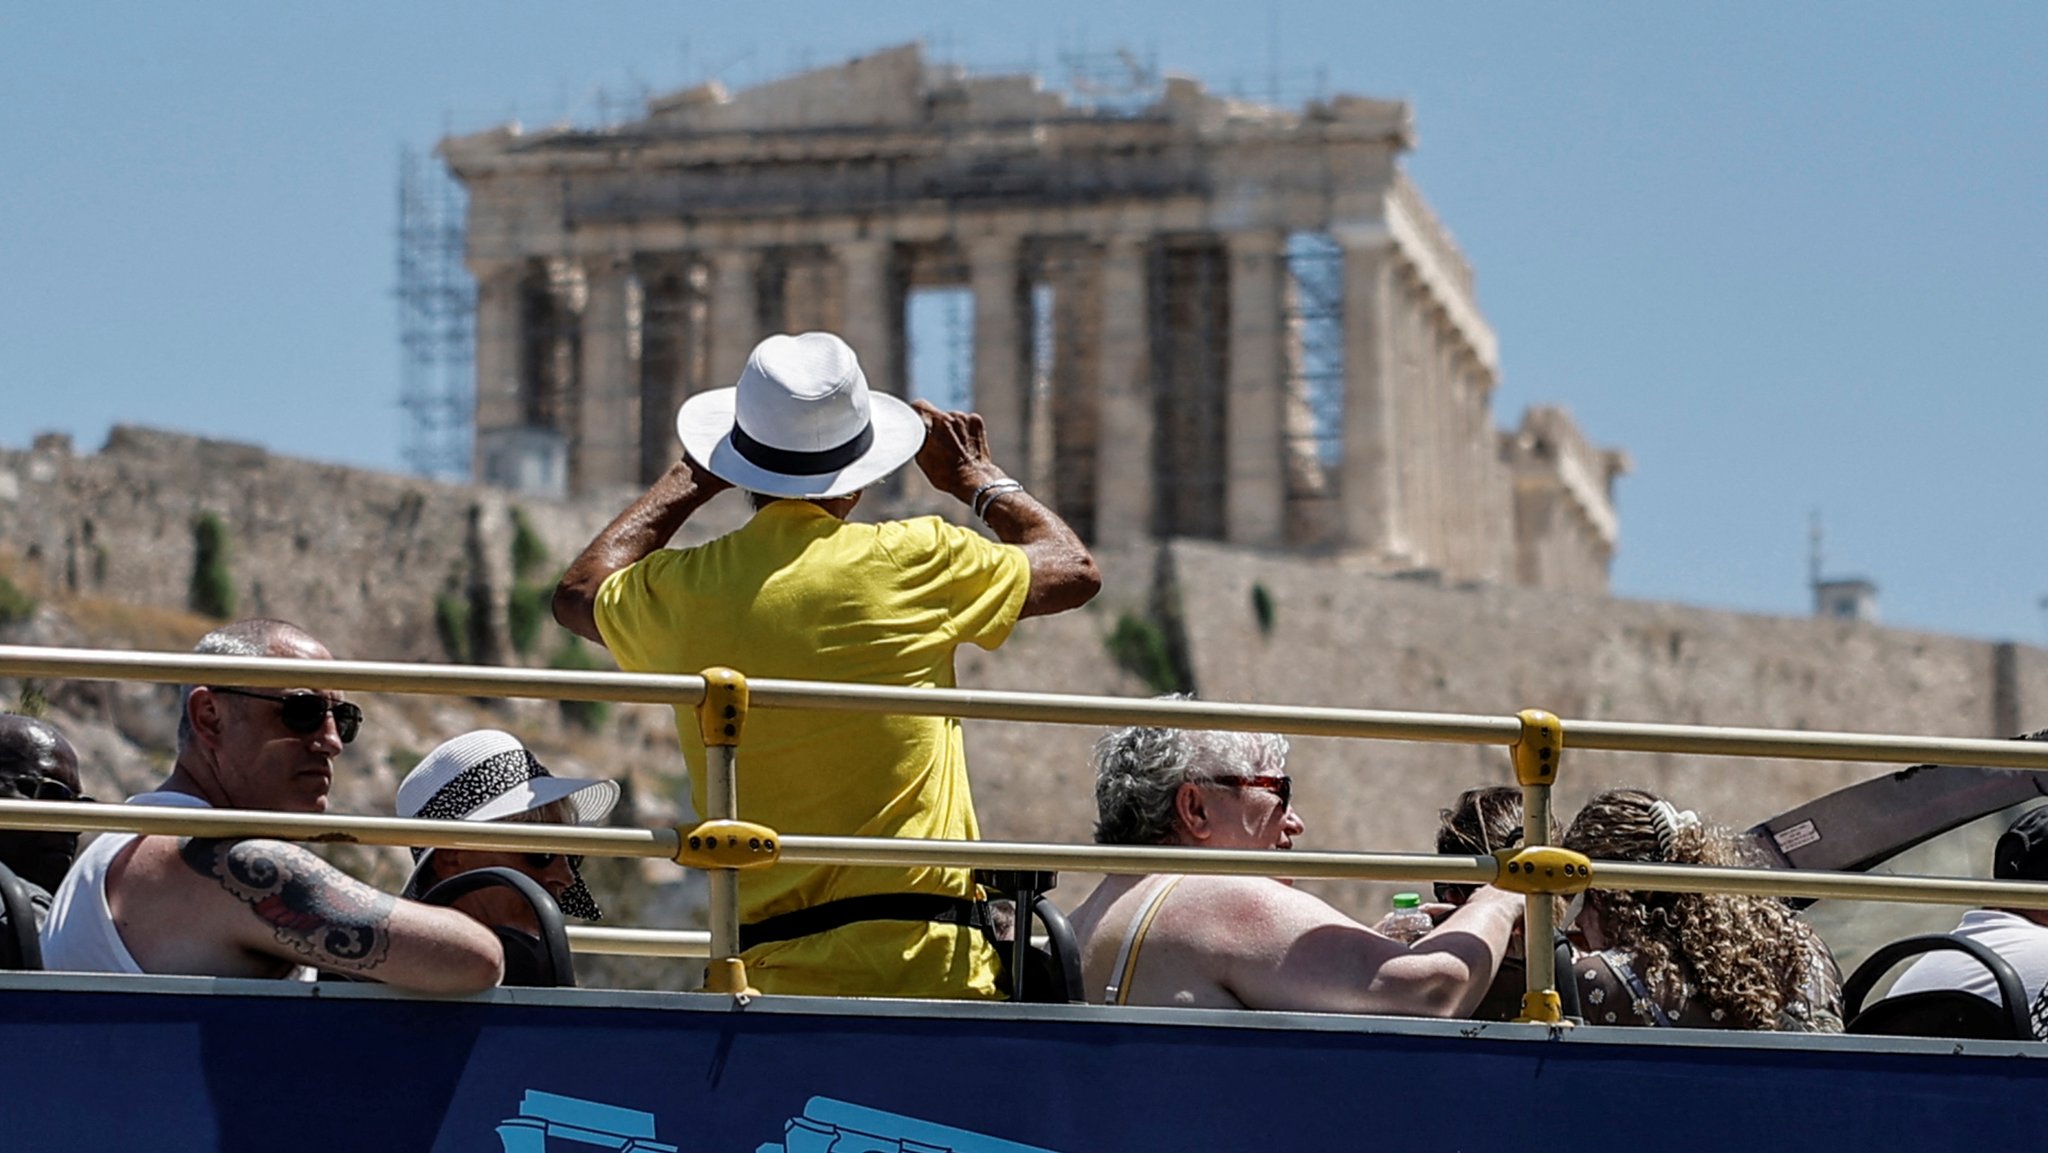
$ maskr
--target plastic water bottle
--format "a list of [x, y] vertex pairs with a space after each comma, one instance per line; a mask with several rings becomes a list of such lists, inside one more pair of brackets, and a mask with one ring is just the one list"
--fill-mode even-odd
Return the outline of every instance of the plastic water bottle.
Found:
[[1416, 892], [1396, 893], [1392, 899], [1393, 911], [1383, 918], [1377, 928], [1382, 934], [1404, 943], [1412, 943], [1435, 928], [1432, 917], [1421, 908], [1421, 898]]

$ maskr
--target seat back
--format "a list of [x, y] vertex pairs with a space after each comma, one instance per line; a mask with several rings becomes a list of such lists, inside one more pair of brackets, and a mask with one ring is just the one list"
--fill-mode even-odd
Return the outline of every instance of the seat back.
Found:
[[443, 880], [420, 898], [426, 904], [451, 905], [459, 898], [486, 887], [509, 887], [524, 897], [533, 908], [541, 933], [537, 941], [516, 930], [498, 926], [492, 928], [505, 948], [506, 986], [576, 987], [577, 981], [563, 916], [555, 899], [536, 881], [515, 869], [500, 866], [471, 870]]
[[0, 910], [5, 916], [4, 932], [0, 932], [0, 970], [39, 971], [44, 968], [34, 910], [27, 885], [4, 864], [0, 864]]
[[[2007, 960], [1977, 941], [1948, 934], [1926, 934], [1903, 939], [1880, 948], [1861, 964], [1843, 987], [1844, 1013], [1848, 1033], [2001, 1040], [2033, 1039], [2023, 984]], [[1962, 951], [1991, 972], [2001, 997], [1997, 1003], [1961, 990], [1934, 990], [1887, 998], [1864, 1009], [1864, 1000], [1880, 978], [1903, 959], [1942, 950]]]

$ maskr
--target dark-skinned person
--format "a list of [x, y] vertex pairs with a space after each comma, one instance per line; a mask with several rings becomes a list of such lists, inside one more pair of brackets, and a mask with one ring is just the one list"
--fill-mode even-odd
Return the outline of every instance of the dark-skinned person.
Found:
[[[832, 333], [769, 336], [754, 349], [736, 386], [695, 395], [676, 418], [684, 455], [575, 559], [555, 592], [554, 615], [570, 631], [607, 647], [622, 669], [687, 674], [723, 665], [757, 676], [915, 687], [953, 687], [958, 646], [998, 647], [1022, 618], [1069, 611], [1091, 600], [1101, 584], [1094, 561], [1074, 531], [991, 458], [982, 418], [872, 392], [854, 350]], [[999, 995], [999, 961], [986, 933], [989, 905], [967, 869], [800, 866], [745, 872], [740, 879], [743, 954], [751, 983], [767, 993], [992, 998]], [[754, 711], [738, 758], [743, 816], [789, 834], [970, 839], [980, 836], [957, 719], [806, 710]], [[933, 516], [866, 524], [849, 520], [864, 491], [913, 460], [932, 487], [957, 499], [995, 538]], [[664, 548], [695, 511], [730, 487], [744, 491], [755, 512], [743, 527], [694, 548]], [[676, 720], [698, 811], [706, 809], [705, 752], [693, 709], [678, 707]]]
[[[0, 716], [0, 798], [51, 801], [91, 801], [81, 789], [77, 753], [58, 728], [40, 719], [10, 714]], [[25, 888], [39, 930], [46, 919], [53, 892], [59, 888], [75, 857], [79, 838], [78, 833], [0, 829], [0, 861]], [[0, 907], [0, 926], [6, 923], [6, 911]]]

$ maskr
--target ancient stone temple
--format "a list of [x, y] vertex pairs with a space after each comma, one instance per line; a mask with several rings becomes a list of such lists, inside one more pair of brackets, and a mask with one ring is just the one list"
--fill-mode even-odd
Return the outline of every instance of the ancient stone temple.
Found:
[[491, 483], [583, 493], [643, 484], [675, 459], [674, 412], [688, 394], [735, 381], [749, 348], [768, 332], [830, 328], [850, 340], [875, 388], [908, 391], [907, 299], [943, 287], [971, 298], [970, 404], [988, 418], [994, 454], [1095, 542], [1116, 545], [1169, 536], [1213, 538], [1252, 548], [1346, 553], [1454, 578], [1603, 592], [1617, 528], [1609, 491], [1623, 458], [1591, 446], [1560, 409], [1535, 409], [1512, 434], [1493, 425], [1498, 343], [1476, 303], [1470, 267], [1398, 163], [1414, 139], [1406, 104], [1341, 95], [1293, 109], [1221, 98], [1180, 77], [1118, 106], [1046, 90], [1033, 75], [976, 76], [928, 62], [914, 44], [730, 94], [714, 83], [650, 100], [644, 119], [604, 129], [496, 130], [444, 140], [440, 151], [469, 192], [468, 259], [477, 281], [476, 475]]

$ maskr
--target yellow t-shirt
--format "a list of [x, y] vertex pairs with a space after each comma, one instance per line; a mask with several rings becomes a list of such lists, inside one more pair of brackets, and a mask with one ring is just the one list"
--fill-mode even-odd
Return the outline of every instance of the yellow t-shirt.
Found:
[[[738, 531], [691, 549], [659, 551], [609, 577], [600, 589], [595, 613], [600, 632], [622, 669], [678, 674], [727, 665], [750, 676], [934, 687], [954, 686], [953, 651], [962, 642], [992, 649], [1004, 640], [1020, 615], [1030, 583], [1025, 553], [932, 517], [878, 524], [846, 523], [807, 501], [769, 503]], [[978, 838], [959, 723], [953, 719], [761, 708], [749, 714], [737, 752], [738, 812], [786, 834], [966, 839]], [[802, 994], [994, 997], [995, 960], [979, 931], [929, 923], [873, 921], [756, 948], [747, 954], [749, 978], [763, 991]], [[969, 870], [780, 866], [740, 875], [741, 919], [748, 922], [850, 896], [904, 891], [974, 896]], [[704, 752], [693, 710], [677, 709], [677, 725], [699, 813], [705, 807]]]

